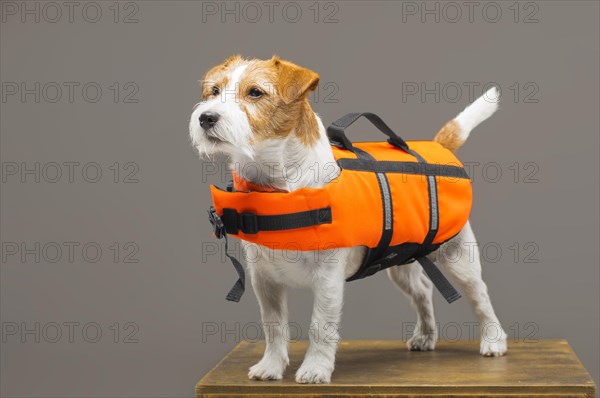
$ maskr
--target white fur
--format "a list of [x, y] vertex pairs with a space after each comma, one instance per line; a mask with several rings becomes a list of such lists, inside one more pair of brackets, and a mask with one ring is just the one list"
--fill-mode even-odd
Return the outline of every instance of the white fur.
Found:
[[[263, 358], [248, 370], [250, 379], [266, 380], [281, 379], [288, 364], [288, 331], [287, 288], [308, 287], [313, 290], [314, 302], [309, 337], [310, 343], [303, 362], [295, 375], [298, 383], [327, 383], [331, 381], [339, 339], [339, 329], [346, 278], [355, 273], [365, 253], [365, 247], [345, 248], [310, 252], [285, 249], [275, 250], [243, 241], [252, 286], [258, 300], [265, 332], [266, 348]], [[232, 166], [242, 177], [254, 183], [291, 191], [303, 187], [321, 187], [339, 174], [322, 122], [317, 116], [320, 138], [313, 147], [306, 147], [291, 133], [287, 138], [266, 140], [252, 147], [249, 142], [251, 131], [247, 118], [237, 105], [229, 100], [220, 102], [213, 99], [199, 105], [192, 115], [190, 122], [190, 133], [193, 143], [203, 155], [209, 156], [215, 152], [224, 152], [230, 155]], [[453, 264], [443, 258], [438, 261], [461, 288], [473, 305], [483, 331], [486, 325], [495, 324], [500, 328], [500, 339], [487, 339], [482, 331], [481, 354], [487, 356], [498, 356], [506, 353], [506, 335], [500, 326], [489, 299], [486, 286], [481, 278], [481, 267], [477, 253], [475, 260], [468, 261], [468, 256]], [[437, 337], [432, 301], [433, 286], [418, 264], [389, 268], [388, 275], [411, 299], [417, 313], [417, 325], [414, 335], [407, 343], [410, 350], [434, 350]], [[496, 110], [497, 102], [488, 102], [480, 98], [456, 117], [466, 139], [472, 129]], [[221, 115], [218, 128], [219, 135], [229, 144], [219, 144], [218, 148], [206, 141], [198, 121], [199, 115], [205, 110], [217, 110]], [[474, 236], [468, 223], [462, 232], [450, 242], [474, 242]], [[244, 71], [238, 68], [233, 74], [231, 81], [238, 81]], [[293, 179], [289, 174], [290, 166], [301, 175]], [[490, 98], [497, 98], [495, 88], [488, 91]]]
[[244, 153], [232, 153], [231, 158], [231, 165], [238, 174], [245, 179], [261, 185], [289, 191], [304, 187], [319, 187], [335, 178], [339, 173], [339, 167], [335, 161], [321, 119], [315, 114], [321, 135], [315, 144], [309, 151], [292, 131], [285, 139], [270, 139], [262, 141], [255, 145], [251, 157]]
[[483, 95], [470, 105], [468, 106], [454, 119], [460, 127], [460, 134], [463, 142], [468, 138], [472, 130], [489, 117], [498, 109], [499, 97], [499, 93], [496, 87], [492, 87]]
[[[229, 154], [238, 153], [250, 157], [254, 157], [254, 151], [249, 142], [252, 131], [246, 115], [239, 106], [239, 100], [236, 93], [236, 89], [247, 65], [241, 65], [230, 74], [228, 86], [217, 96], [208, 100], [198, 103], [191, 116], [189, 127], [192, 144], [203, 156], [208, 157], [219, 152]], [[212, 133], [225, 142], [217, 144], [207, 139], [199, 121], [200, 115], [206, 111], [217, 112], [220, 116], [219, 122], [212, 128]]]
[[239, 66], [235, 69], [231, 75], [229, 83], [227, 87], [227, 92], [230, 93], [234, 93], [236, 90], [241, 80], [241, 78], [248, 65], [244, 64]]

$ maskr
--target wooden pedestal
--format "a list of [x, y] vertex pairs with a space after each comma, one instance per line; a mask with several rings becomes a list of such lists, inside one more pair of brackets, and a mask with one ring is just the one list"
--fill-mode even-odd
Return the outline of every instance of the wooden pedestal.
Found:
[[594, 382], [565, 340], [540, 340], [536, 342], [510, 342], [507, 356], [496, 358], [485, 358], [479, 355], [479, 341], [438, 342], [435, 352], [408, 352], [404, 342], [397, 340], [349, 340], [341, 343], [331, 384], [321, 385], [303, 385], [295, 383], [294, 374], [300, 365], [307, 346], [307, 341], [293, 342], [290, 346], [290, 365], [281, 381], [254, 381], [247, 378], [248, 368], [263, 356], [264, 342], [256, 343], [242, 342], [196, 384], [196, 396], [216, 398], [233, 397], [445, 397], [569, 397], [596, 397]]

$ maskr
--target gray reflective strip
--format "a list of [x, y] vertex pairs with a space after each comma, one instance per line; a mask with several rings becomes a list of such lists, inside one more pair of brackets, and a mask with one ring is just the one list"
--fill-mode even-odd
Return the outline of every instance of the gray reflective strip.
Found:
[[[384, 206], [384, 229], [389, 231], [392, 227], [392, 219], [391, 198], [391, 194], [388, 182], [385, 176], [385, 174], [381, 173], [377, 173], [378, 178], [382, 189], [383, 194]], [[436, 217], [436, 223], [437, 221], [437, 215]]]
[[430, 226], [430, 230], [438, 230], [438, 207], [437, 188], [435, 176], [428, 176], [428, 181], [430, 192], [430, 209], [431, 217]]

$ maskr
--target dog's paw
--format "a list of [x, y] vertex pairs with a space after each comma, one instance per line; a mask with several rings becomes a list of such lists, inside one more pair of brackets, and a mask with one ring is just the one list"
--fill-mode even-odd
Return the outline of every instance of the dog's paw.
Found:
[[505, 355], [507, 351], [507, 339], [504, 333], [501, 337], [497, 339], [482, 338], [480, 345], [480, 354], [485, 357], [497, 357]]
[[315, 362], [311, 361], [308, 363], [304, 362], [301, 366], [296, 373], [296, 382], [303, 384], [319, 384], [330, 383], [332, 371], [334, 370]]
[[411, 337], [407, 342], [407, 346], [410, 351], [431, 351], [435, 349], [436, 341], [436, 333], [431, 333], [429, 334], [416, 334]]
[[285, 369], [289, 362], [286, 360], [278, 360], [276, 359], [263, 357], [258, 363], [249, 368], [248, 378], [254, 380], [278, 380], [282, 379]]

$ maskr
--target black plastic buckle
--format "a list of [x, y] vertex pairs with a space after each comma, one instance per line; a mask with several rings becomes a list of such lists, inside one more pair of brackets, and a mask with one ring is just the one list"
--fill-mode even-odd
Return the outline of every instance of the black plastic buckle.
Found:
[[215, 235], [217, 239], [221, 239], [225, 234], [225, 228], [223, 223], [221, 219], [216, 212], [215, 208], [211, 205], [208, 211], [209, 222], [210, 222], [213, 228], [213, 232]]
[[255, 213], [240, 213], [238, 218], [239, 222], [239, 228], [243, 233], [248, 234], [255, 234], [259, 232], [258, 225], [258, 221], [257, 217]]

